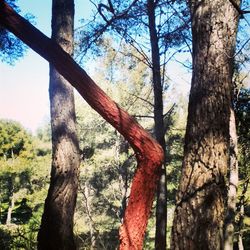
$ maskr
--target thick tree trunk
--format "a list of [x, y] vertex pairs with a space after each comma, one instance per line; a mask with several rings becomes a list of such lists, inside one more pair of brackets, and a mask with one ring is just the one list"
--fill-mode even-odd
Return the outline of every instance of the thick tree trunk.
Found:
[[[227, 192], [225, 179], [227, 174], [227, 169], [229, 161], [229, 123], [231, 104], [232, 76], [233, 72], [233, 60], [237, 28], [238, 13], [230, 1], [216, 0], [195, 1], [189, 0], [192, 20], [193, 50], [193, 72], [189, 103], [187, 127], [185, 141], [183, 166], [179, 189], [176, 200], [176, 206], [172, 232], [171, 249], [222, 249], [224, 244], [223, 231], [226, 196]], [[239, 0], [235, 3], [239, 4]]]
[[[73, 224], [74, 213], [76, 201], [78, 182], [78, 176], [80, 161], [79, 146], [76, 132], [74, 99], [73, 88], [56, 70], [52, 64], [50, 64], [50, 85], [49, 89], [50, 99], [52, 137], [52, 165], [50, 185], [48, 195], [45, 202], [44, 213], [42, 219], [41, 227], [38, 236], [38, 249], [67, 249], [71, 250], [76, 248], [74, 243]], [[52, 0], [52, 39], [57, 43], [71, 56], [73, 52], [74, 0]]]
[[97, 112], [120, 132], [131, 145], [135, 152], [138, 164], [137, 170], [133, 179], [129, 201], [125, 213], [123, 223], [120, 229], [120, 249], [142, 249], [144, 235], [159, 177], [161, 166], [163, 162], [163, 152], [161, 147], [139, 124], [104, 93], [94, 82], [79, 65], [76, 64], [69, 54], [65, 52], [54, 42], [44, 35], [23, 18], [11, 9], [4, 1], [0, 1], [0, 23], [48, 61], [53, 64], [58, 71], [76, 88], [83, 97]]
[[[162, 85], [161, 78], [160, 59], [158, 37], [156, 28], [155, 17], [155, 12], [156, 4], [154, 0], [148, 0], [147, 4], [149, 23], [149, 27], [151, 47], [152, 66], [153, 78], [154, 100], [154, 120], [155, 126], [154, 131], [156, 139], [161, 146], [165, 155], [165, 146], [163, 110], [163, 106]], [[158, 250], [166, 249], [166, 223], [167, 219], [166, 186], [166, 177], [165, 160], [161, 169], [160, 178], [157, 189], [156, 217], [156, 222], [155, 245], [155, 249]]]

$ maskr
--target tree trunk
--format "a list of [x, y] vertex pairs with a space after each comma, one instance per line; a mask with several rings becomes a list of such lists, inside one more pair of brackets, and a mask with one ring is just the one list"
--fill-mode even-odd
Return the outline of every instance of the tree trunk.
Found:
[[229, 127], [230, 137], [230, 150], [229, 152], [230, 156], [228, 180], [229, 184], [228, 185], [227, 208], [227, 212], [225, 220], [225, 235], [224, 250], [233, 250], [234, 235], [235, 229], [235, 220], [236, 208], [237, 198], [238, 176], [238, 163], [237, 156], [238, 152], [237, 147], [237, 138], [236, 127], [235, 114], [233, 109], [231, 109], [230, 116], [230, 123]]
[[129, 201], [125, 213], [123, 223], [120, 229], [120, 249], [142, 249], [144, 235], [159, 177], [161, 166], [163, 162], [163, 152], [160, 146], [139, 124], [104, 93], [94, 82], [80, 66], [76, 64], [69, 54], [64, 51], [54, 42], [43, 34], [18, 14], [9, 6], [4, 1], [0, 1], [0, 24], [9, 30], [39, 54], [55, 66], [55, 67], [79, 92], [82, 96], [90, 105], [94, 109], [107, 121], [119, 131], [131, 145], [135, 152], [138, 164], [137, 170], [133, 179]]
[[240, 206], [239, 217], [239, 221], [238, 225], [239, 223], [238, 236], [238, 250], [244, 250], [243, 239], [243, 234], [242, 230], [243, 226], [244, 214], [244, 204], [241, 204]]
[[96, 236], [97, 232], [96, 232], [92, 215], [92, 211], [91, 207], [92, 199], [90, 195], [90, 192], [89, 183], [87, 180], [84, 184], [84, 188], [81, 190], [84, 198], [85, 208], [87, 213], [88, 219], [88, 224], [90, 232], [90, 240], [91, 244], [90, 249], [91, 250], [97, 249], [96, 245], [97, 241]]
[[[154, 120], [155, 126], [154, 131], [156, 139], [161, 146], [163, 150], [165, 156], [165, 145], [163, 111], [163, 106], [162, 85], [161, 78], [160, 59], [158, 39], [155, 20], [155, 12], [156, 4], [154, 0], [148, 0], [147, 4], [149, 23], [149, 27], [151, 47], [152, 66], [153, 78], [154, 100]], [[166, 223], [167, 219], [166, 186], [166, 176], [165, 161], [161, 168], [160, 178], [157, 189], [156, 217], [156, 222], [155, 245], [155, 249], [158, 250], [166, 249]]]
[[243, 239], [243, 229], [244, 225], [245, 209], [246, 197], [246, 193], [248, 189], [248, 186], [250, 182], [250, 177], [249, 177], [245, 180], [244, 180], [242, 193], [241, 194], [239, 198], [237, 210], [238, 216], [238, 221], [237, 225], [238, 229], [238, 249], [240, 250], [244, 250]]
[[[50, 64], [50, 84], [49, 88], [50, 100], [52, 138], [52, 165], [50, 185], [48, 195], [45, 202], [44, 213], [42, 219], [41, 227], [38, 236], [38, 249], [75, 249], [73, 229], [73, 220], [76, 201], [78, 182], [78, 177], [80, 160], [79, 147], [76, 128], [73, 87], [56, 70], [52, 64]], [[52, 39], [57, 43], [71, 56], [73, 52], [74, 0], [53, 0], [52, 5]]]
[[[230, 1], [216, 0], [211, 0], [199, 1], [189, 0], [192, 22], [193, 48], [193, 73], [189, 101], [187, 127], [185, 139], [184, 156], [182, 172], [179, 188], [176, 199], [176, 206], [172, 231], [171, 249], [222, 249], [224, 244], [223, 232], [226, 194], [227, 194], [226, 183], [227, 168], [229, 161], [229, 123], [231, 104], [232, 76], [233, 72], [233, 60], [238, 20], [238, 13]], [[239, 4], [239, 0], [235, 3]]]
[[15, 195], [13, 192], [12, 195], [9, 201], [9, 205], [7, 213], [6, 224], [6, 225], [10, 225], [11, 224], [12, 216], [12, 212], [14, 208], [15, 204]]

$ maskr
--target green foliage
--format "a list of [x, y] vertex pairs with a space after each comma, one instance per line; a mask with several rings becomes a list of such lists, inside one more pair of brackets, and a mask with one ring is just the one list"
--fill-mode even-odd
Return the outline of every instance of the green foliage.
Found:
[[[128, 198], [129, 194], [129, 187], [135, 168], [135, 159], [133, 155], [133, 151], [129, 148], [128, 143], [105, 121], [80, 99], [76, 97], [76, 106], [78, 129], [82, 154], [84, 160], [82, 164], [76, 215], [76, 223], [75, 227], [79, 249], [89, 249], [91, 245], [95, 245], [97, 249], [115, 249], [118, 245], [118, 231]], [[131, 57], [125, 57], [121, 54], [115, 52], [112, 47], [113, 43], [110, 39], [102, 42], [102, 57], [96, 59], [95, 64], [96, 68], [94, 74], [96, 82], [100, 83], [101, 87], [110, 96], [115, 99], [118, 104], [130, 112], [142, 123], [149, 128], [152, 128], [153, 120], [150, 118], [144, 118], [141, 116], [152, 115], [152, 106], [149, 104], [152, 99], [152, 93], [150, 84], [148, 71], [145, 65], [137, 62]], [[125, 45], [123, 50], [130, 50]], [[120, 72], [118, 76], [116, 72]]]
[[[0, 233], [2, 236], [0, 242], [0, 249], [36, 249], [36, 237], [40, 224], [44, 201], [47, 193], [49, 178], [49, 172], [51, 164], [51, 155], [49, 150], [41, 155], [40, 151], [44, 152], [43, 148], [38, 148], [45, 143], [49, 144], [49, 139], [46, 135], [46, 128], [41, 131], [37, 138], [31, 135], [19, 124], [13, 121], [0, 120], [0, 138], [1, 144], [0, 167]], [[9, 220], [6, 218], [10, 216]]]
[[[236, 217], [237, 227], [237, 231], [241, 230], [243, 235], [243, 242], [246, 249], [250, 242], [250, 215], [249, 211], [250, 203], [250, 191], [249, 187], [250, 169], [250, 89], [244, 88], [240, 88], [237, 93], [237, 97], [235, 101], [235, 108], [237, 129], [238, 139], [238, 146], [239, 152], [238, 156], [239, 172], [239, 177], [240, 183], [238, 193], [238, 213]], [[243, 214], [240, 208], [243, 205], [245, 210]]]
[[26, 158], [30, 159], [34, 157], [34, 153], [31, 136], [19, 123], [13, 121], [5, 120], [0, 120], [0, 157], [4, 157], [6, 159], [15, 158], [20, 156]]
[[46, 124], [42, 127], [38, 128], [37, 132], [36, 130], [36, 135], [35, 142], [37, 146], [36, 147], [36, 155], [39, 156], [44, 156], [50, 154], [51, 154], [51, 127], [49, 123], [47, 124]]
[[[134, 158], [132, 150], [120, 135], [82, 100], [77, 95], [76, 100], [76, 107], [78, 130], [83, 160], [80, 176], [80, 183], [75, 221], [75, 231], [79, 249], [90, 249], [91, 244], [95, 245], [97, 249], [115, 249], [118, 245], [118, 231], [124, 211], [129, 195], [129, 188], [136, 166], [136, 162]], [[122, 50], [127, 56], [116, 52], [111, 45], [116, 45], [109, 39], [102, 41], [102, 56], [95, 60], [95, 68], [90, 69], [94, 72], [95, 80], [102, 88], [106, 92], [131, 114], [150, 132], [153, 133], [153, 105], [152, 88], [150, 82], [150, 74], [149, 70], [144, 63], [138, 61], [132, 56], [128, 56], [128, 52], [136, 54], [131, 47], [124, 45], [120, 45]], [[169, 206], [168, 212], [169, 216], [168, 235], [169, 236], [172, 219], [174, 199], [181, 167], [183, 138], [185, 126], [186, 111], [183, 109], [182, 104], [175, 108], [175, 112], [166, 117], [166, 124], [167, 132], [166, 136], [168, 156], [167, 157], [168, 174]], [[149, 223], [145, 243], [145, 249], [154, 249], [155, 224], [154, 217], [155, 212], [153, 210]], [[171, 103], [166, 102], [167, 110], [172, 106]]]
[[99, 116], [92, 111], [83, 101], [80, 109], [80, 100], [77, 99], [77, 105], [78, 129], [81, 140], [80, 143], [82, 150], [82, 155], [84, 159], [81, 170], [78, 197], [77, 208], [75, 218], [75, 228], [77, 240], [80, 249], [89, 249], [91, 242], [91, 238], [95, 237], [95, 246], [99, 249], [114, 249], [118, 244], [118, 230], [124, 208], [124, 204], [129, 194], [128, 186], [130, 183], [135, 166], [135, 161], [132, 156], [132, 153], [127, 144], [117, 133], [112, 127]]

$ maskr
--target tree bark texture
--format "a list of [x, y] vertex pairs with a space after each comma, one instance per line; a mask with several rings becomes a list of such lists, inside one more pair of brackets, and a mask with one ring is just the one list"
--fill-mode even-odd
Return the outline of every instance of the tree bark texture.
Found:
[[[179, 188], [176, 199], [176, 206], [172, 231], [171, 246], [172, 249], [223, 249], [224, 241], [223, 233], [225, 205], [227, 195], [226, 182], [227, 169], [229, 164], [229, 121], [230, 117], [233, 63], [238, 20], [238, 13], [230, 1], [214, 0], [195, 1], [189, 0], [192, 22], [193, 48], [193, 71], [188, 111], [188, 116], [185, 140], [183, 167]], [[239, 0], [235, 3], [240, 4]]]
[[[165, 156], [165, 135], [164, 130], [163, 107], [163, 103], [161, 74], [160, 61], [159, 44], [156, 26], [155, 8], [157, 3], [153, 0], [147, 0], [148, 19], [149, 23], [148, 24], [150, 36], [151, 49], [152, 67], [153, 78], [154, 100], [154, 120], [155, 126], [154, 131], [156, 139], [161, 146], [163, 150]], [[167, 213], [166, 192], [167, 194], [166, 185], [166, 175], [165, 160], [161, 168], [160, 178], [157, 189], [156, 217], [155, 249], [157, 250], [166, 249], [166, 229]]]
[[[49, 88], [50, 104], [52, 139], [52, 164], [50, 185], [47, 198], [46, 199], [42, 221], [38, 236], [38, 249], [77, 249], [74, 243], [73, 224], [74, 212], [75, 208], [78, 184], [78, 178], [80, 159], [79, 146], [76, 129], [76, 121], [73, 88], [61, 74], [50, 63], [50, 83]], [[52, 0], [52, 39], [64, 49], [69, 55], [73, 55], [74, 9], [74, 0]]]
[[47, 60], [54, 65], [58, 72], [73, 85], [92, 108], [96, 110], [99, 114], [119, 131], [131, 145], [135, 152], [138, 164], [137, 170], [133, 179], [129, 201], [124, 216], [123, 223], [120, 228], [120, 249], [142, 249], [144, 235], [158, 181], [162, 163], [164, 158], [162, 149], [158, 143], [126, 112], [122, 109], [103, 92], [77, 63], [73, 60], [71, 56], [64, 51], [55, 42], [44, 35], [7, 5], [4, 1], [0, 1], [0, 24], [13, 33], [30, 47]]

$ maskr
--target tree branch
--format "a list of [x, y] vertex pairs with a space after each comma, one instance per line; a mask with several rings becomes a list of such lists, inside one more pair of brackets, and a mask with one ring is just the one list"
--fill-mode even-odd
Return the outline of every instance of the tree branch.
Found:
[[233, 6], [238, 12], [240, 15], [249, 14], [250, 12], [250, 10], [242, 10], [238, 4], [234, 2], [236, 1], [233, 0], [229, 0], [230, 2]]

